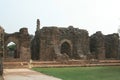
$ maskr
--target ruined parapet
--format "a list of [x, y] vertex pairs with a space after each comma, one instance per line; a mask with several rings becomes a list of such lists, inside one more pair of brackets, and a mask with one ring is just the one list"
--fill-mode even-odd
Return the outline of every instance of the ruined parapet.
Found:
[[105, 46], [106, 54], [106, 58], [111, 59], [117, 59], [119, 55], [119, 51], [118, 53], [119, 49], [119, 35], [116, 33], [112, 34], [110, 34], [105, 36]]
[[99, 31], [97, 32], [91, 36], [90, 37], [90, 50], [92, 55], [94, 55], [94, 58], [97, 59], [105, 59], [105, 42], [104, 35]]

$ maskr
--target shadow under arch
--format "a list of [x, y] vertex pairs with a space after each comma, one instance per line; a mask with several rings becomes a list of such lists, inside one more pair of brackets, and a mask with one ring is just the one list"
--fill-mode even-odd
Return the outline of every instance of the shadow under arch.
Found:
[[70, 40], [65, 39], [61, 41], [60, 48], [60, 53], [62, 54], [66, 54], [70, 57], [68, 58], [72, 58], [72, 44]]

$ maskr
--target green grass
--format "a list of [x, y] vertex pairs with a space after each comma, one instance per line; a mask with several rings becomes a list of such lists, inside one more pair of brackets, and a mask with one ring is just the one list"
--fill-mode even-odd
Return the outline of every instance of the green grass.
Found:
[[51, 75], [62, 79], [63, 80], [120, 80], [120, 66], [114, 66], [108, 67], [108, 66], [106, 67], [73, 67], [59, 68], [33, 68], [33, 70], [49, 75]]

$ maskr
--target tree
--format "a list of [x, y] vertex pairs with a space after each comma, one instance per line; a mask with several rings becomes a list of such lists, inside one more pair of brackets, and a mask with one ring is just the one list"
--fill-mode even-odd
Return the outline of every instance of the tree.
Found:
[[6, 47], [9, 48], [10, 51], [14, 51], [16, 48], [16, 44], [12, 44]]

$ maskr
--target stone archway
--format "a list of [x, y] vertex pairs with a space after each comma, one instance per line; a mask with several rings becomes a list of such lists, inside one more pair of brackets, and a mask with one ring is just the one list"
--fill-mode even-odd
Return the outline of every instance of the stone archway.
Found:
[[[16, 32], [8, 34], [9, 33], [4, 32], [4, 30], [2, 31], [0, 26], [0, 39], [1, 37], [0, 42], [0, 56], [2, 56], [5, 61], [26, 61], [30, 60], [31, 56], [30, 51], [30, 42], [31, 38], [28, 32], [28, 29], [26, 28], [22, 28], [18, 31], [20, 32]], [[10, 51], [9, 52], [10, 48], [8, 49], [9, 42], [10, 44], [12, 42], [16, 45], [12, 45], [16, 48], [15, 49]]]
[[9, 42], [6, 47], [7, 47], [7, 56], [11, 58], [20, 58], [20, 56], [17, 51], [18, 51], [17, 46], [17, 44], [13, 42]]
[[[4, 57], [7, 58], [11, 58], [15, 59], [16, 58], [20, 58], [19, 47], [19, 40], [13, 37], [8, 37], [6, 41], [5, 42], [5, 52]], [[12, 47], [13, 48], [14, 46], [14, 49], [10, 49], [10, 47]], [[12, 46], [10, 46], [11, 44]]]
[[64, 55], [64, 54], [68, 56], [70, 57], [68, 58], [72, 58], [72, 43], [68, 40], [64, 40], [61, 42], [60, 49], [60, 53]]
[[[10, 33], [12, 34], [5, 33], [4, 36], [4, 53], [3, 57], [4, 55], [4, 60], [7, 61], [26, 61], [30, 60], [31, 56], [30, 51], [30, 34], [29, 36], [27, 28], [22, 28], [18, 31], [20, 32]], [[15, 52], [15, 54], [11, 57], [8, 56], [7, 53], [8, 55], [7, 48], [8, 43], [11, 43], [9, 42], [14, 42], [16, 45], [16, 50], [14, 50]]]

